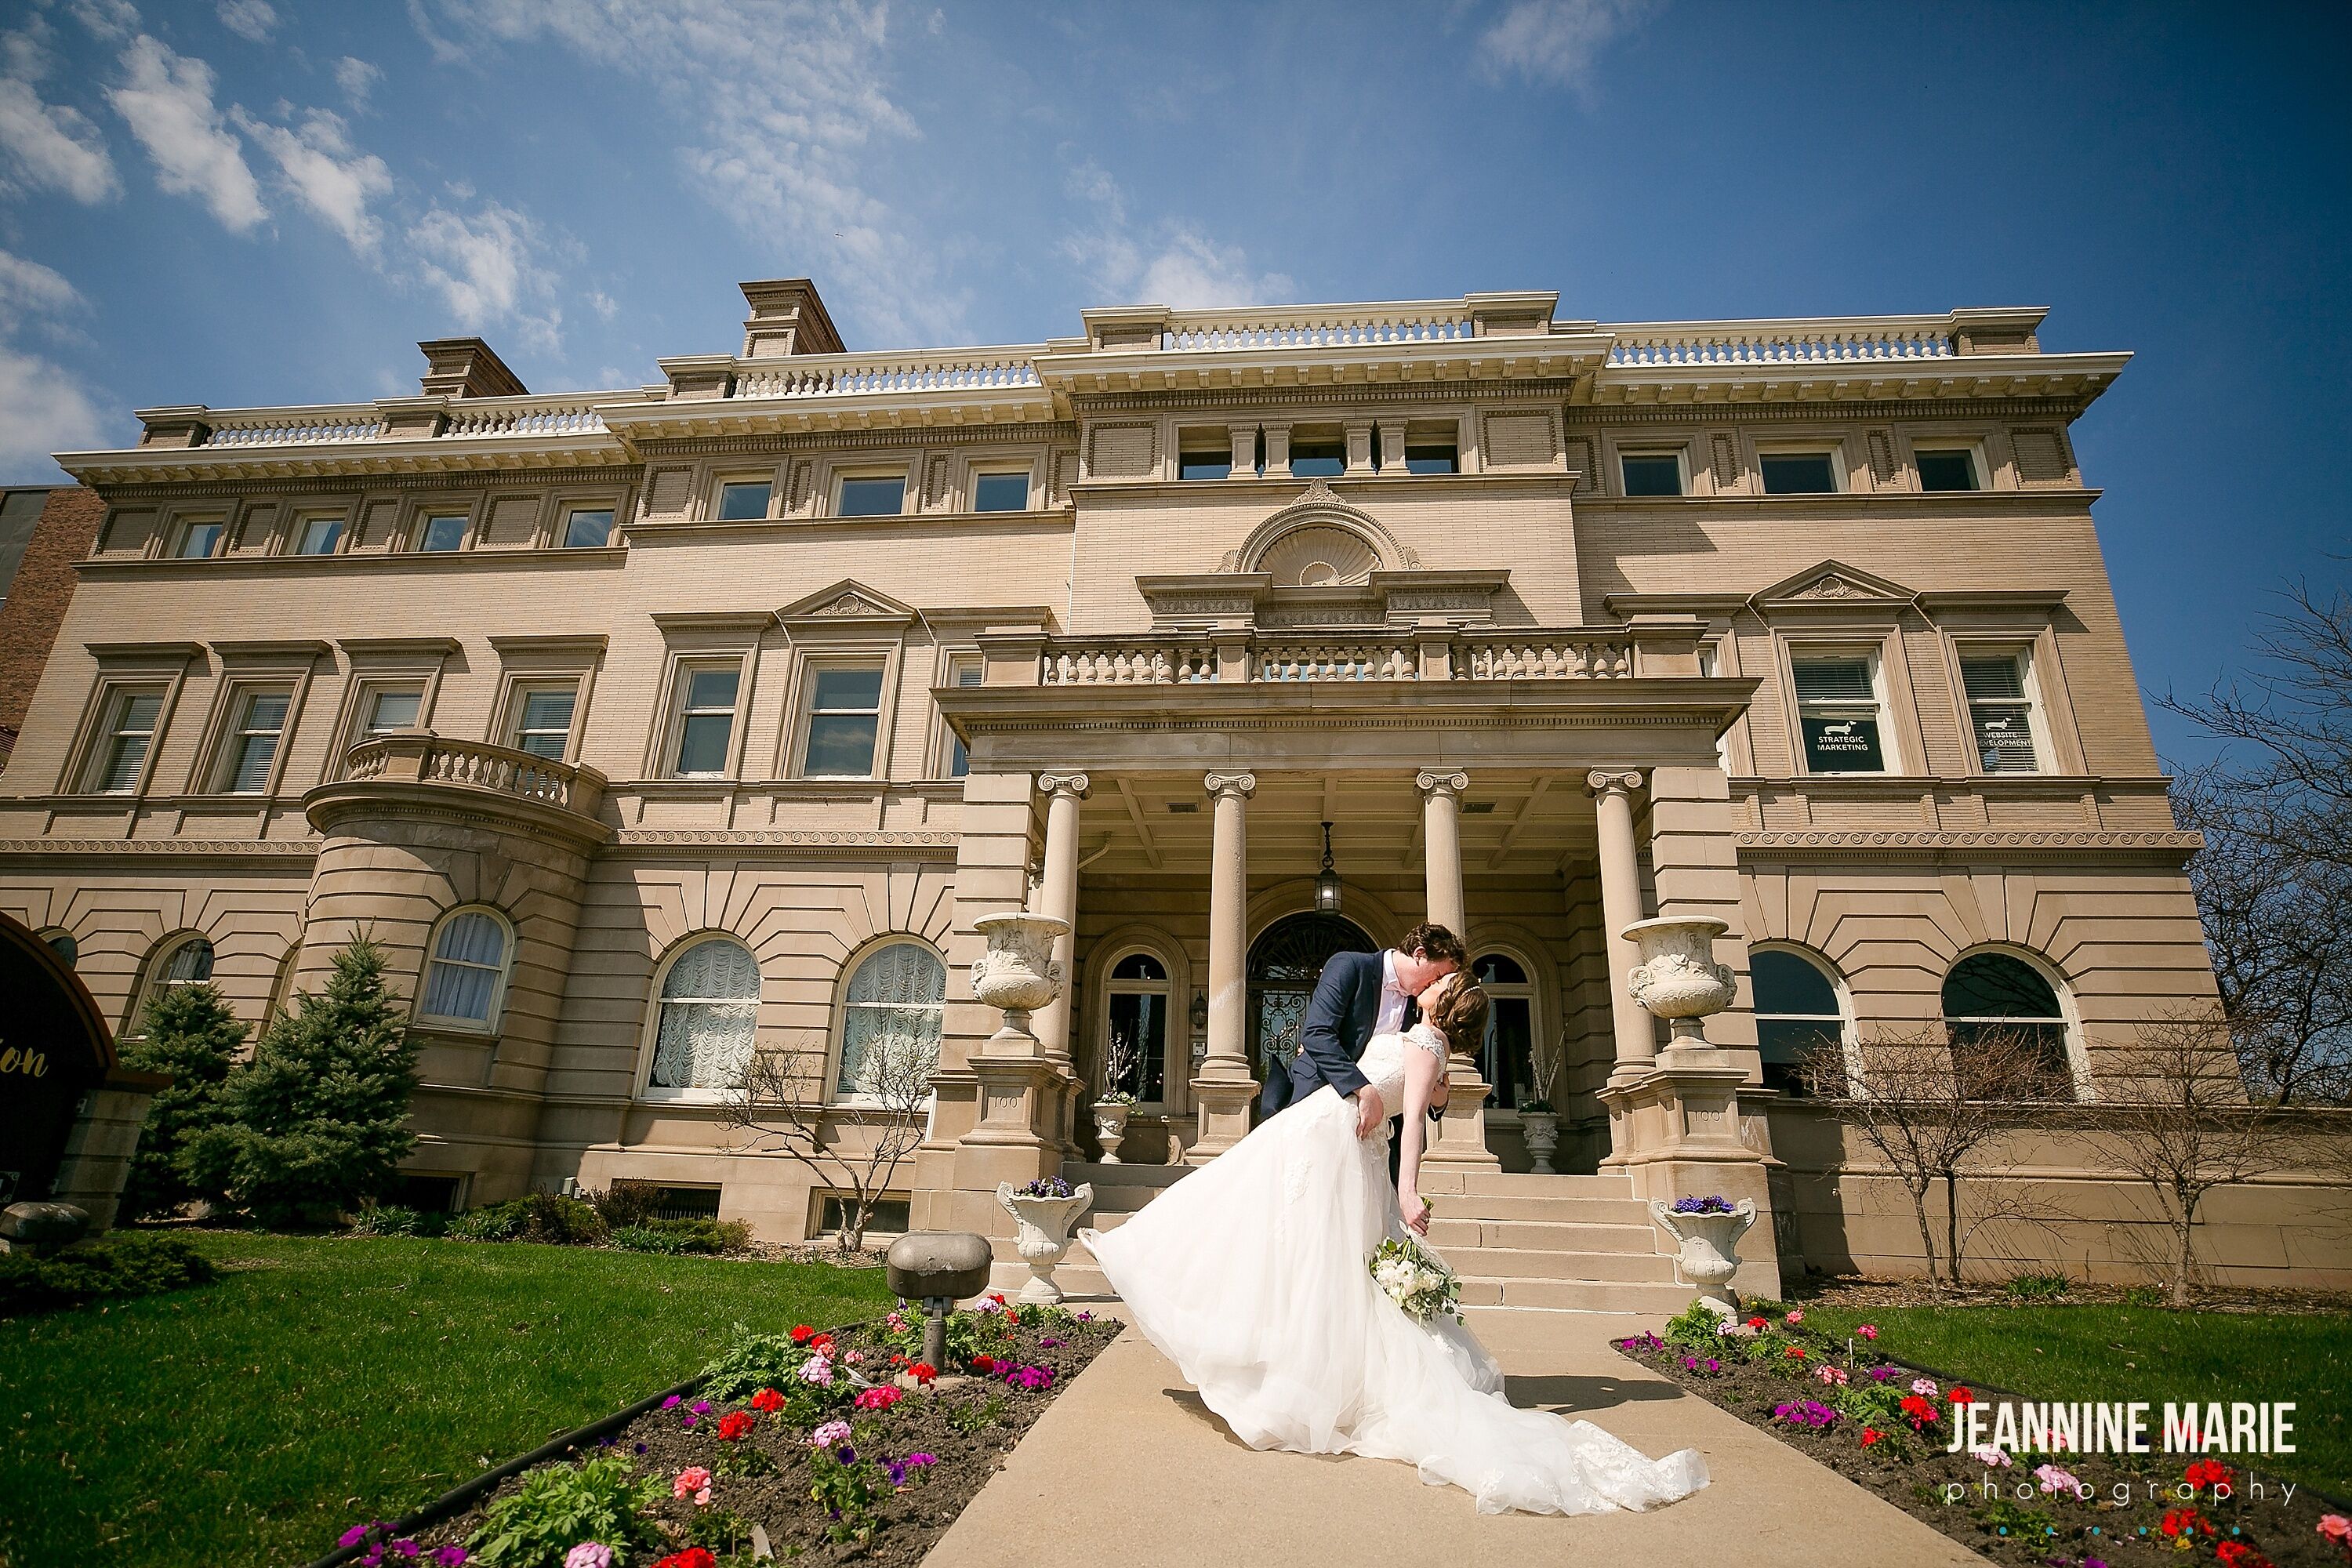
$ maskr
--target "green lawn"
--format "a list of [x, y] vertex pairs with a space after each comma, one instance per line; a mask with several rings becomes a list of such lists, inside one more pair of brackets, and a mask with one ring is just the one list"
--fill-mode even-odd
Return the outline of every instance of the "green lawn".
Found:
[[2163, 1403], [2293, 1402], [2296, 1453], [2251, 1460], [2254, 1466], [2344, 1496], [2352, 1487], [2352, 1319], [2344, 1315], [2189, 1312], [2099, 1304], [2046, 1305], [1807, 1310], [1806, 1325], [1841, 1335], [1865, 1321], [1882, 1331], [1877, 1347], [1905, 1359], [2048, 1401], [2147, 1402], [2158, 1408], [2150, 1426], [2160, 1436]]
[[882, 1270], [404, 1238], [300, 1237], [223, 1233], [199, 1236], [199, 1245], [231, 1273], [209, 1287], [114, 1305], [0, 1321], [0, 1568], [79, 1564], [306, 1563], [352, 1521], [396, 1516], [470, 1475], [695, 1373], [737, 1321], [767, 1330], [866, 1318], [889, 1299]]

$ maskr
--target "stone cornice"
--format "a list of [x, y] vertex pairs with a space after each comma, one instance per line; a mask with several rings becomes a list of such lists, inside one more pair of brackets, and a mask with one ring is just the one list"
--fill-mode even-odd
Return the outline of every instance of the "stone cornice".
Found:
[[1256, 476], [1235, 479], [1087, 479], [1068, 486], [1073, 498], [1093, 495], [1129, 497], [1184, 495], [1209, 500], [1221, 496], [1249, 498], [1261, 506], [1270, 496], [1284, 503], [1295, 501], [1302, 486], [1319, 482], [1341, 496], [1360, 494], [1373, 496], [1408, 491], [1456, 494], [1470, 490], [1571, 490], [1582, 476], [1578, 471], [1559, 468], [1439, 475], [1364, 473], [1342, 475], [1314, 480], [1287, 476]]
[[747, 829], [636, 828], [621, 830], [613, 840], [614, 850], [637, 850], [678, 847], [760, 849], [790, 847], [814, 858], [865, 857], [879, 852], [921, 858], [954, 859], [960, 835], [945, 831], [911, 831]]
[[205, 559], [150, 558], [93, 558], [74, 563], [76, 571], [96, 577], [147, 574], [203, 580], [219, 577], [244, 577], [258, 573], [329, 575], [350, 573], [394, 572], [486, 571], [504, 566], [540, 570], [618, 568], [626, 563], [626, 548], [609, 546], [592, 549], [482, 549], [447, 552], [373, 552], [329, 555], [274, 554], [232, 555]]
[[943, 529], [987, 531], [1067, 530], [1074, 521], [1071, 509], [1059, 509], [1014, 512], [923, 512], [866, 518], [798, 516], [747, 521], [635, 521], [621, 525], [629, 537], [653, 542], [672, 542], [731, 536], [776, 537], [834, 530], [868, 531]]
[[2118, 858], [2178, 864], [2204, 847], [2201, 835], [2176, 830], [2053, 829], [1742, 831], [1736, 837], [1741, 857], [1749, 860], [1814, 859], [1911, 860], [1916, 859], [1980, 861], [1990, 856], [2006, 860], [2027, 857], [2063, 859]]
[[[1752, 516], [1784, 521], [1791, 514], [1814, 510], [1835, 515], [1884, 512], [1908, 517], [2000, 516], [2085, 512], [2103, 496], [2103, 489], [2056, 486], [2021, 489], [1993, 489], [1962, 492], [1927, 492], [1874, 490], [1808, 495], [1730, 495], [1633, 498], [1579, 494], [1574, 503], [1580, 513], [1643, 515], [1696, 511], [1717, 516]], [[1702, 602], [1711, 596], [1703, 594], [1689, 596]]]
[[1565, 402], [1575, 385], [1574, 377], [1533, 377], [1506, 381], [1433, 380], [1392, 382], [1326, 381], [1283, 384], [1113, 393], [1074, 393], [1068, 400], [1078, 416], [1161, 409], [1228, 409], [1239, 414], [1271, 406], [1354, 405], [1422, 405], [1442, 403]]
[[1932, 418], [1941, 421], [1964, 418], [2071, 420], [2083, 411], [2080, 403], [2069, 397], [1958, 397], [1928, 401], [1867, 398], [1844, 398], [1797, 401], [1609, 405], [1573, 404], [1567, 411], [1567, 427], [1570, 434], [1585, 428], [1662, 424], [1697, 426], [1719, 426], [1727, 423], [1784, 422], [1818, 424], [1846, 421]]
[[1039, 420], [1018, 424], [769, 433], [697, 437], [644, 436], [632, 443], [646, 461], [672, 458], [855, 449], [1013, 445], [1028, 442], [1075, 444], [1079, 431], [1074, 421]]
[[[0, 839], [0, 856], [34, 855], [100, 856], [129, 854], [149, 856], [185, 856], [224, 858], [315, 858], [323, 843], [318, 838], [245, 840], [39, 837]], [[10, 805], [26, 804], [11, 800]]]
[[1469, 728], [1550, 728], [1597, 725], [1721, 729], [1744, 711], [1759, 682], [1746, 678], [1622, 678], [1588, 679], [1331, 681], [1140, 685], [940, 688], [934, 697], [951, 723], [971, 734], [1102, 731], [1344, 730], [1459, 726]]
[[488, 471], [590, 469], [635, 463], [635, 458], [621, 441], [608, 434], [556, 437], [486, 437], [455, 441], [348, 441], [297, 446], [160, 447], [59, 454], [57, 460], [75, 479], [97, 489], [127, 484], [373, 475], [457, 474]]

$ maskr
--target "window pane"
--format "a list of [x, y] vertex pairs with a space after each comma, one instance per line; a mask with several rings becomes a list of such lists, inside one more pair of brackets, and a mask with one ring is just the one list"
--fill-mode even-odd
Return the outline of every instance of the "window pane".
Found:
[[1343, 443], [1325, 441], [1293, 442], [1290, 451], [1290, 469], [1293, 477], [1336, 477], [1345, 472], [1345, 451]]
[[367, 726], [370, 734], [411, 728], [415, 724], [421, 708], [421, 691], [383, 691], [375, 694], [372, 701]]
[[1459, 472], [1458, 447], [1453, 444], [1408, 444], [1405, 452], [1405, 468], [1409, 474], [1452, 474]]
[[299, 548], [299, 553], [314, 555], [333, 553], [340, 538], [341, 521], [338, 518], [314, 518], [305, 521]]
[[1231, 455], [1228, 449], [1218, 451], [1186, 451], [1180, 454], [1179, 477], [1183, 479], [1223, 479], [1231, 476]]
[[[1121, 1042], [1132, 1058], [1132, 1065], [1119, 1082], [1102, 1084], [1103, 1089], [1124, 1088], [1144, 1101], [1156, 1104], [1163, 1101], [1168, 1000], [1163, 994], [1123, 994], [1109, 998], [1108, 1040]], [[1104, 1067], [1107, 1072], [1111, 1049], [1107, 1048]]]
[[1676, 496], [1682, 493], [1679, 458], [1672, 455], [1627, 456], [1621, 458], [1624, 491], [1627, 497]]
[[454, 552], [462, 549], [467, 521], [464, 515], [441, 515], [427, 519], [419, 548], [425, 552]]
[[517, 747], [542, 757], [561, 762], [567, 749], [576, 695], [572, 690], [549, 690], [526, 693], [518, 722]]
[[197, 938], [185, 942], [173, 952], [163, 969], [161, 979], [166, 984], [201, 983], [211, 979], [214, 964], [214, 948], [207, 940]]
[[1478, 958], [1473, 965], [1474, 978], [1481, 984], [1525, 984], [1528, 977], [1522, 967], [1516, 960], [1503, 953], [1488, 953]]
[[898, 942], [877, 951], [862, 962], [851, 977], [845, 1011], [843, 1058], [836, 1088], [843, 1093], [861, 1092], [866, 1058], [877, 1050], [910, 1054], [920, 1063], [936, 1062], [945, 985], [945, 969], [934, 952], [915, 942]]
[[488, 1023], [489, 1016], [497, 971], [448, 963], [436, 962], [432, 966], [422, 1012], [433, 1017]]
[[1114, 967], [1111, 978], [1118, 980], [1163, 982], [1168, 978], [1161, 963], [1150, 953], [1130, 953]]
[[1942, 988], [1942, 1006], [1948, 1019], [1978, 1018], [2059, 1020], [2062, 1015], [2054, 990], [2041, 973], [2020, 959], [1999, 953], [1979, 953], [1965, 959], [1952, 968]]
[[877, 720], [872, 714], [817, 714], [811, 717], [803, 772], [814, 777], [866, 777], [872, 773]]
[[756, 960], [747, 948], [732, 939], [712, 939], [691, 948], [674, 963], [665, 978], [651, 1080], [655, 1087], [719, 1089], [733, 1087], [751, 1056], [756, 1030], [760, 980]]
[[209, 557], [216, 551], [225, 525], [215, 521], [189, 524], [183, 536], [179, 556], [190, 559]]
[[1961, 660], [1965, 691], [1970, 699], [2023, 699], [2025, 692], [2021, 670], [2017, 658], [2004, 656], [1988, 658], [1967, 658]]
[[1834, 493], [1836, 488], [1830, 454], [1765, 454], [1760, 458], [1766, 494], [1811, 494]]
[[719, 500], [719, 517], [720, 521], [744, 521], [763, 519], [768, 515], [772, 487], [770, 481], [730, 482], [721, 486]]
[[1525, 996], [1494, 996], [1481, 1050], [1481, 1072], [1490, 1085], [1493, 1103], [1505, 1108], [1514, 1108], [1534, 1095], [1531, 1057], [1532, 1032], [1530, 1002]]
[[1987, 773], [2031, 773], [2038, 771], [2029, 706], [2020, 703], [1972, 703], [1971, 715], [1981, 770]]
[[978, 476], [974, 489], [974, 510], [978, 511], [1020, 511], [1028, 507], [1030, 476], [1024, 473], [985, 474]]
[[683, 722], [676, 771], [682, 775], [713, 776], [724, 771], [731, 730], [731, 713], [689, 715]]
[[739, 668], [695, 670], [689, 674], [687, 705], [690, 709], [702, 710], [720, 708], [732, 709], [736, 701], [740, 674]]
[[1917, 451], [1916, 455], [1922, 489], [1927, 491], [1971, 491], [1978, 489], [1971, 452], [1966, 449], [1954, 450]]
[[505, 930], [494, 917], [482, 912], [471, 912], [452, 919], [443, 926], [435, 955], [439, 959], [494, 966], [501, 965], [504, 958]]
[[1807, 658], [1797, 660], [1792, 667], [1797, 691], [1801, 701], [1838, 701], [1874, 703], [1875, 694], [1866, 658]]
[[565, 548], [600, 548], [608, 544], [614, 513], [609, 509], [574, 510], [569, 514], [563, 543]]
[[1802, 1015], [1834, 1017], [1841, 1012], [1831, 979], [1808, 960], [1789, 952], [1767, 949], [1750, 952], [1755, 1010], [1758, 1015]]
[[833, 668], [817, 670], [814, 678], [813, 706], [819, 710], [873, 710], [878, 707], [883, 671], [877, 668]]
[[841, 482], [838, 515], [845, 517], [892, 516], [899, 514], [903, 509], [905, 480], [900, 475], [885, 478], [845, 479]]

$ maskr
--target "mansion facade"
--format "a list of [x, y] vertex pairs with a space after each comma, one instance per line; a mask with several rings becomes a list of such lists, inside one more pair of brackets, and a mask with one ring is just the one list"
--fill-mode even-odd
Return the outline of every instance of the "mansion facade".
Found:
[[[1105, 1220], [1237, 1140], [1324, 958], [1433, 918], [1462, 929], [1496, 1007], [1484, 1059], [1465, 1068], [1434, 1148], [1443, 1242], [1491, 1256], [1492, 1300], [1566, 1305], [1672, 1287], [1639, 1200], [1722, 1190], [1769, 1211], [1743, 1284], [1793, 1268], [1916, 1269], [1909, 1207], [1795, 1070], [1816, 1043], [1999, 1024], [2038, 1041], [2054, 1097], [2095, 1100], [2105, 1050], [2150, 1014], [2214, 994], [2172, 820], [2069, 434], [2128, 356], [2043, 351], [2036, 309], [1871, 319], [1615, 324], [1565, 319], [1549, 292], [1307, 308], [1088, 310], [1076, 336], [1001, 348], [848, 353], [807, 281], [751, 283], [741, 352], [663, 359], [659, 385], [533, 395], [478, 339], [428, 342], [420, 395], [332, 406], [146, 409], [138, 447], [59, 458], [108, 509], [0, 787], [0, 909], [48, 935], [125, 1033], [157, 988], [207, 978], [257, 1026], [362, 931], [384, 946], [423, 1046], [412, 1190], [456, 1205], [631, 1177], [781, 1239], [813, 1235], [840, 1194], [723, 1124], [723, 1101], [755, 1049], [819, 1055], [832, 1138], [864, 1137], [861, 1063], [877, 1048], [937, 1051], [926, 1138], [897, 1182], [908, 1224], [1011, 1234], [995, 1186], [1056, 1171], [1092, 1177]], [[1628, 924], [1658, 914], [1714, 916], [1739, 990], [1698, 1051], [1674, 1048], [1627, 991]], [[2068, 1197], [2067, 1218], [2000, 1245], [2088, 1272], [2130, 1270], [2133, 1192], [2060, 1142], [2023, 1139], [2005, 1170]], [[1017, 908], [1064, 916], [1066, 992], [1012, 1046], [968, 984], [982, 916]], [[2216, 1217], [2216, 1268], [2252, 1280], [2302, 1268], [2286, 1201]], [[1101, 1148], [1086, 1107], [1112, 1086], [1138, 1099], [1117, 1149]], [[1529, 1105], [1559, 1116], [1559, 1175], [1530, 1175]]]

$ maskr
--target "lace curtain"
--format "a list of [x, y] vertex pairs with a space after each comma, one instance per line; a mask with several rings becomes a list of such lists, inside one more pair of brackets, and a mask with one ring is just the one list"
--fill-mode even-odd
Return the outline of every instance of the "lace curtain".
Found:
[[718, 938], [698, 944], [672, 965], [663, 987], [651, 1081], [656, 1088], [719, 1089], [735, 1087], [753, 1047], [761, 981], [756, 960], [747, 947], [730, 939]]
[[843, 1056], [837, 1088], [842, 1094], [863, 1093], [865, 1064], [877, 1052], [887, 1053], [884, 1060], [912, 1059], [928, 1068], [938, 1058], [945, 986], [944, 964], [927, 945], [899, 942], [869, 954], [852, 975], [845, 1000]]
[[429, 970], [421, 1011], [426, 1016], [486, 1023], [490, 1020], [498, 983], [503, 971], [506, 949], [506, 930], [495, 916], [477, 911], [456, 915], [442, 926]]

